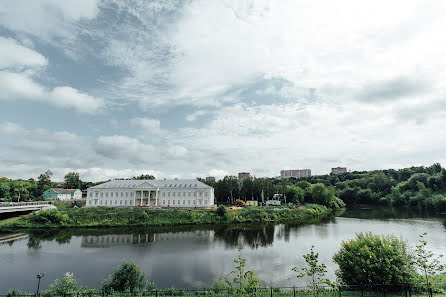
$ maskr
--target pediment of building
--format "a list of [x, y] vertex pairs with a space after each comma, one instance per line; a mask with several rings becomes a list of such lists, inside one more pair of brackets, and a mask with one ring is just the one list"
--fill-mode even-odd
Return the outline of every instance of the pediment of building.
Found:
[[146, 182], [142, 183], [142, 184], [137, 187], [139, 188], [155, 188], [155, 186], [147, 182]]

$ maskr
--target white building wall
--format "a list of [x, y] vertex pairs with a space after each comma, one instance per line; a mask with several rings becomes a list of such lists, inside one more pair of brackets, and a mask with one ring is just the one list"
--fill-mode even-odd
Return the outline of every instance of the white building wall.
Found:
[[[158, 193], [158, 206], [165, 207], [184, 207], [188, 208], [193, 207], [209, 207], [214, 205], [214, 188], [208, 188], [190, 189], [188, 188], [174, 188], [170, 189], [160, 189]], [[150, 189], [134, 189], [130, 190], [126, 189], [88, 189], [86, 202], [88, 207], [97, 207], [101, 206], [114, 207], [124, 207], [135, 206], [139, 204], [139, 197], [136, 199], [136, 193], [142, 190], [147, 191]], [[151, 201], [151, 206], [153, 206], [153, 201]]]

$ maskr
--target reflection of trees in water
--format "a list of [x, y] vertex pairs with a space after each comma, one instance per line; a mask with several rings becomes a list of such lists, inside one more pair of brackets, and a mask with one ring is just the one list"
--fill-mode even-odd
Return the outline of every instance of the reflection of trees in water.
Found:
[[412, 208], [404, 207], [398, 208], [386, 206], [372, 205], [356, 205], [349, 208], [346, 212], [341, 215], [342, 217], [353, 218], [376, 220], [392, 219], [399, 219], [422, 218], [429, 218], [438, 217], [440, 214], [434, 210], [428, 209]]
[[219, 227], [215, 229], [215, 237], [219, 239], [224, 241], [225, 244], [232, 247], [240, 245], [247, 245], [252, 248], [263, 247], [268, 246], [273, 244], [275, 231], [275, 226], [271, 224], [266, 225], [248, 226], [235, 225]]
[[41, 244], [40, 240], [37, 240], [31, 237], [29, 237], [29, 239], [27, 243], [28, 248], [37, 249], [41, 248]]
[[[36, 230], [30, 231], [29, 235], [30, 247], [39, 246], [41, 241], [50, 241], [54, 240], [60, 244], [69, 244], [72, 236], [81, 236], [84, 245], [93, 244], [101, 245], [118, 244], [132, 244], [149, 243], [155, 240], [166, 240], [188, 238], [188, 239], [195, 238], [205, 243], [217, 240], [223, 241], [225, 245], [232, 247], [243, 245], [253, 248], [271, 246], [275, 238], [287, 241], [289, 241], [291, 234], [297, 232], [303, 224], [302, 223], [278, 225], [270, 224], [205, 225], [194, 226], [128, 228], [102, 228], [94, 229], [90, 228], [82, 229]], [[334, 217], [329, 218], [311, 218], [304, 224], [319, 224], [334, 221]]]

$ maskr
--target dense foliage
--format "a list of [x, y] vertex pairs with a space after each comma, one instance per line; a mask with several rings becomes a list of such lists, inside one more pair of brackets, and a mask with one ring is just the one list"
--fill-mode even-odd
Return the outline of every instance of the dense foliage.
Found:
[[371, 286], [375, 284], [383, 284], [387, 285], [402, 284], [409, 281], [409, 279], [414, 273], [412, 266], [412, 257], [409, 252], [406, 242], [399, 239], [394, 236], [381, 236], [370, 233], [358, 233], [355, 239], [342, 242], [341, 249], [334, 255], [333, 259], [339, 266], [338, 276], [343, 283], [351, 285]]
[[90, 227], [113, 226], [170, 226], [179, 225], [202, 224], [254, 223], [275, 222], [298, 222], [313, 217], [327, 215], [331, 213], [329, 209], [320, 205], [307, 204], [304, 208], [278, 207], [259, 207], [245, 208], [238, 211], [231, 211], [222, 216], [215, 210], [152, 209], [136, 208], [114, 208], [110, 207], [86, 208], [64, 208], [57, 210], [45, 210], [34, 213], [32, 215], [19, 217], [15, 219], [2, 222], [0, 220], [0, 229], [4, 230], [15, 228], [35, 228], [50, 227], [54, 228], [63, 227]]
[[113, 292], [138, 292], [145, 289], [146, 284], [144, 278], [144, 274], [142, 270], [136, 265], [132, 262], [125, 261], [118, 266], [115, 272], [103, 281], [101, 289], [103, 293], [109, 294]]
[[292, 178], [283, 179], [273, 178], [257, 178], [247, 179], [240, 183], [235, 176], [228, 176], [217, 182], [208, 182], [215, 187], [215, 194], [217, 203], [233, 203], [237, 199], [265, 201], [272, 198], [275, 193], [283, 194], [282, 202], [304, 203], [316, 203], [332, 207], [342, 207], [344, 201], [347, 205], [354, 204], [381, 204], [399, 207], [404, 206], [436, 209], [442, 211], [446, 211], [446, 170], [437, 163], [429, 167], [419, 166], [396, 170], [392, 169], [360, 172], [350, 172], [339, 174], [322, 175], [296, 179]]

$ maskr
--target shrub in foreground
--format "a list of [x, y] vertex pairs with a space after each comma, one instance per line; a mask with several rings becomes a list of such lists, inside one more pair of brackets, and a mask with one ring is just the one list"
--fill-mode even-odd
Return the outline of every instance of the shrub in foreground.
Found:
[[356, 234], [356, 238], [348, 241], [343, 241], [341, 245], [341, 249], [334, 255], [333, 259], [340, 266], [337, 274], [341, 281], [348, 285], [353, 285], [370, 286], [374, 284], [379, 284], [390, 285], [407, 283], [413, 274], [413, 269], [411, 264], [412, 258], [408, 250], [407, 243], [393, 236], [383, 236], [375, 235], [369, 232]]
[[144, 278], [144, 273], [135, 263], [125, 261], [118, 266], [115, 272], [103, 281], [101, 289], [102, 292], [109, 294], [113, 292], [123, 292], [127, 291], [132, 292], [138, 292], [146, 288], [146, 284]]

